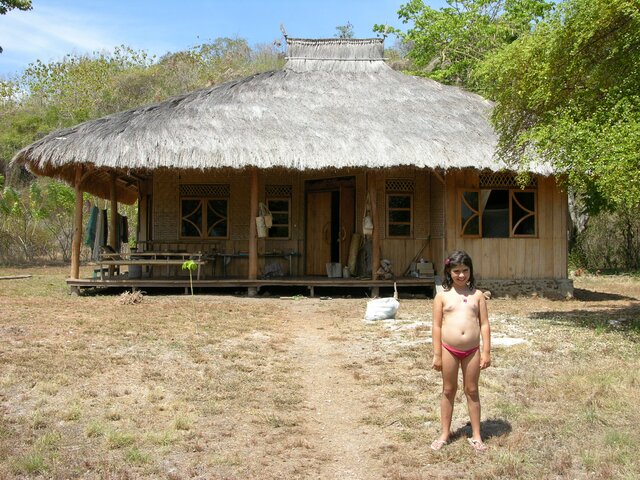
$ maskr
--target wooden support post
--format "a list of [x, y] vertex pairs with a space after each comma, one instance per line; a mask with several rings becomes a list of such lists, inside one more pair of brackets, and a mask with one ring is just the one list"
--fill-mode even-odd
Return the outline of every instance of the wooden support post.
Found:
[[74, 228], [72, 243], [71, 260], [70, 278], [75, 279], [79, 278], [80, 257], [80, 253], [82, 237], [82, 223], [83, 193], [81, 186], [83, 170], [82, 166], [76, 166], [75, 182], [74, 186], [75, 190]]
[[[258, 247], [256, 219], [258, 215], [258, 169], [254, 167], [250, 172], [250, 194], [249, 245], [249, 264], [248, 279], [252, 280], [256, 280], [258, 271]], [[255, 296], [257, 293], [257, 289], [251, 286], [248, 291], [248, 296]]]
[[[112, 251], [117, 252], [116, 246], [117, 242], [117, 221], [118, 205], [117, 201], [116, 178], [115, 172], [110, 173], [110, 221], [109, 242], [109, 246], [114, 250]], [[115, 266], [109, 266], [109, 276], [112, 277], [115, 271]]]
[[372, 280], [376, 280], [377, 278], [376, 272], [380, 266], [380, 224], [377, 207], [377, 177], [375, 172], [371, 171], [369, 174], [369, 192], [371, 204], [371, 213], [373, 221], [372, 244]]

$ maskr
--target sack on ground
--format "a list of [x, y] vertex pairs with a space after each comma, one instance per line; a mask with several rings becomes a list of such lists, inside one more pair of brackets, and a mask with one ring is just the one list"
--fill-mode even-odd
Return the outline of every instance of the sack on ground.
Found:
[[399, 301], [394, 298], [391, 297], [387, 298], [381, 298], [370, 300], [367, 304], [367, 306], [364, 319], [369, 321], [374, 320], [394, 319], [399, 307]]

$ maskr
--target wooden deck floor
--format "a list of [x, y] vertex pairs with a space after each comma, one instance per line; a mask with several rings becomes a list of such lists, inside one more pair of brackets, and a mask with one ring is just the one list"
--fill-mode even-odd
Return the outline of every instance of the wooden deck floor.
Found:
[[[317, 289], [328, 289], [369, 288], [374, 296], [378, 294], [380, 288], [393, 288], [395, 281], [400, 295], [403, 289], [409, 288], [424, 287], [425, 294], [432, 294], [435, 289], [435, 281], [434, 277], [424, 278], [403, 277], [389, 280], [377, 280], [354, 278], [298, 277], [282, 277], [251, 280], [244, 278], [221, 277], [208, 279], [193, 280], [194, 290], [198, 291], [234, 288], [246, 288], [250, 295], [257, 293], [261, 289], [271, 287], [303, 287], [308, 289], [310, 296], [314, 296]], [[73, 293], [78, 293], [81, 289], [128, 288], [135, 290], [146, 290], [154, 288], [165, 289], [170, 288], [190, 290], [189, 277], [171, 277], [137, 278], [131, 279], [126, 275], [120, 275], [103, 280], [90, 278], [80, 279], [67, 279], [67, 283]]]

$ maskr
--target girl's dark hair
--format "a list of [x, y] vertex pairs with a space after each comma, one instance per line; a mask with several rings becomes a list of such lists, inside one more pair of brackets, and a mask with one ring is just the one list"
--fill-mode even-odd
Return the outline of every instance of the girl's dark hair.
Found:
[[468, 283], [469, 288], [474, 289], [475, 287], [475, 281], [471, 257], [465, 251], [455, 251], [444, 260], [444, 272], [442, 285], [445, 290], [449, 290], [453, 286], [453, 281], [451, 275], [451, 269], [459, 265], [464, 265], [469, 268], [470, 272]]

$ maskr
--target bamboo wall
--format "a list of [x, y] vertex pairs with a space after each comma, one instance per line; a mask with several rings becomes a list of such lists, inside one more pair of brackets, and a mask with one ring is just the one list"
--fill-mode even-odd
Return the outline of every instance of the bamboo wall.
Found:
[[541, 279], [546, 278], [567, 279], [568, 248], [567, 244], [568, 226], [568, 208], [566, 193], [561, 191], [553, 177], [537, 177], [537, 212], [538, 234], [536, 238], [463, 238], [460, 233], [460, 223], [458, 215], [458, 189], [463, 188], [479, 188], [479, 174], [471, 169], [447, 172], [445, 201], [447, 206], [445, 224], [445, 251], [464, 250], [472, 257], [479, 278], [492, 279]]
[[[433, 222], [440, 218], [437, 212], [433, 213], [432, 204], [434, 200], [431, 191], [432, 176], [429, 171], [412, 168], [400, 168], [396, 169], [380, 171], [375, 175], [378, 210], [377, 223], [380, 227], [380, 237], [381, 259], [391, 260], [393, 273], [397, 276], [402, 276], [415, 258], [423, 258], [428, 261], [433, 261], [435, 255], [433, 247], [438, 245], [438, 239], [432, 237]], [[386, 204], [387, 200], [386, 183], [388, 179], [410, 179], [414, 180], [415, 189], [413, 193], [413, 233], [412, 238], [404, 239], [389, 238], [386, 234], [387, 230], [387, 219]], [[362, 212], [356, 217], [361, 220]], [[436, 199], [436, 208], [439, 203]], [[362, 228], [358, 224], [358, 229]]]
[[[407, 167], [377, 171], [372, 175], [363, 169], [308, 171], [303, 172], [274, 169], [259, 172], [259, 201], [265, 202], [265, 185], [292, 185], [290, 239], [258, 239], [258, 252], [299, 252], [300, 256], [292, 260], [293, 276], [304, 276], [305, 262], [305, 181], [338, 177], [354, 177], [356, 186], [355, 231], [361, 232], [368, 182], [374, 180], [377, 194], [378, 215], [375, 221], [379, 227], [381, 258], [391, 260], [394, 274], [401, 277], [416, 255], [434, 263], [436, 274], [440, 274], [445, 254], [457, 249], [464, 249], [472, 256], [479, 278], [505, 279], [524, 278], [567, 278], [567, 195], [559, 190], [553, 178], [538, 177], [537, 202], [538, 238], [473, 239], [460, 237], [458, 215], [458, 188], [479, 188], [479, 174], [473, 170], [451, 171], [443, 176], [431, 171]], [[250, 184], [250, 170], [238, 171], [229, 169], [208, 172], [194, 171], [156, 170], [146, 191], [153, 193], [150, 238], [165, 245], [165, 249], [210, 252], [239, 253], [248, 251]], [[183, 240], [179, 238], [179, 187], [181, 183], [230, 184], [229, 213], [229, 239]], [[387, 238], [386, 191], [386, 179], [412, 179], [414, 183], [413, 236], [408, 239]], [[248, 271], [247, 257], [232, 260], [227, 267], [227, 274], [233, 276], [246, 276]], [[265, 262], [280, 261], [284, 272], [288, 271], [288, 261], [284, 259], [260, 258], [258, 268], [261, 273]], [[144, 217], [147, 209], [141, 209], [140, 225], [146, 225]], [[215, 271], [220, 274], [220, 265]]]

